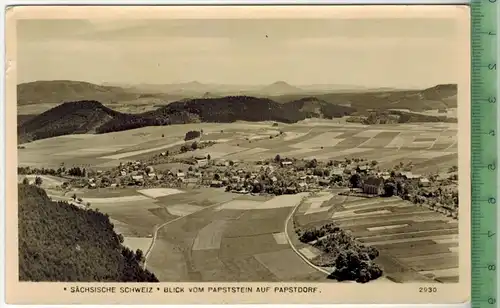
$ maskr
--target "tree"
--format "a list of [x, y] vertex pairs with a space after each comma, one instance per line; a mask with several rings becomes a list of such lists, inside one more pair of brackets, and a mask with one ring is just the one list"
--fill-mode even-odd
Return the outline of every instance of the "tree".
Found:
[[191, 145], [191, 149], [194, 150], [196, 150], [198, 147], [198, 143], [197, 142], [193, 142]]
[[77, 199], [77, 195], [75, 193], [72, 195], [72, 199], [76, 200]]
[[186, 141], [194, 139], [200, 137], [200, 135], [201, 135], [199, 131], [188, 131], [185, 135], [185, 136], [184, 140]]
[[372, 160], [371, 163], [372, 166], [375, 166], [379, 163], [375, 160]]
[[35, 179], [35, 185], [40, 186], [41, 186], [43, 182], [42, 178], [37, 176]]
[[274, 160], [276, 160], [274, 161], [279, 163], [281, 160], [281, 158], [279, 154], [276, 155]]
[[395, 183], [393, 182], [386, 182], [384, 185], [384, 196], [389, 197], [396, 195], [397, 195], [397, 187]]
[[161, 137], [164, 138], [164, 134], [162, 134]]
[[211, 160], [211, 158], [210, 154], [207, 154], [207, 160]]
[[214, 176], [214, 180], [219, 181], [220, 179], [220, 175], [217, 173], [215, 173]]
[[24, 185], [28, 185], [29, 183], [29, 179], [28, 178], [24, 178], [22, 182]]
[[356, 173], [352, 175], [351, 176], [349, 180], [352, 188], [360, 188], [361, 186], [361, 176], [357, 173]]
[[323, 176], [324, 173], [322, 172], [324, 171], [318, 168], [315, 168], [313, 171], [313, 175], [318, 176]]
[[317, 167], [317, 161], [315, 158], [307, 162], [306, 167], [307, 168], [312, 169]]
[[144, 260], [144, 255], [142, 250], [141, 249], [137, 249], [135, 254], [136, 256], [136, 260], [139, 262], [143, 262]]
[[254, 193], [258, 193], [262, 192], [263, 188], [263, 185], [260, 183], [258, 182], [254, 184], [253, 187], [252, 192]]

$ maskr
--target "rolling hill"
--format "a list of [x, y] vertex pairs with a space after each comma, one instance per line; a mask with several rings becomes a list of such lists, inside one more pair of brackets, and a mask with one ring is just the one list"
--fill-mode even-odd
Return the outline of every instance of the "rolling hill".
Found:
[[[64, 103], [39, 115], [26, 120], [18, 126], [18, 141], [22, 143], [35, 140], [70, 134], [95, 133], [103, 133], [126, 130], [148, 126], [153, 126], [190, 123], [197, 122], [211, 122], [228, 123], [238, 121], [274, 121], [288, 123], [293, 123], [315, 115], [309, 111], [302, 108], [304, 103], [300, 101], [283, 104], [278, 103], [269, 99], [244, 96], [229, 96], [220, 98], [193, 99], [174, 102], [155, 110], [137, 114], [122, 113], [111, 109], [96, 101], [81, 101]], [[321, 115], [331, 118], [350, 114], [356, 110], [348, 107], [338, 106], [319, 101], [314, 103], [319, 106]]]
[[19, 245], [19, 281], [95, 282], [159, 282], [155, 275], [140, 266], [141, 256], [121, 245], [123, 238], [115, 233], [113, 224], [109, 220], [108, 216], [97, 211], [81, 209], [65, 202], [54, 202], [47, 195], [44, 190], [33, 185], [19, 184], [18, 189]]
[[[451, 108], [457, 108], [457, 84], [448, 84], [444, 85], [439, 85], [427, 89], [419, 90], [398, 90], [376, 91], [367, 91], [319, 94], [313, 96], [320, 100], [331, 104], [342, 105], [348, 105], [358, 110], [381, 109], [407, 109], [413, 111], [423, 111], [432, 109]], [[283, 103], [301, 99], [311, 95], [296, 94], [290, 95], [271, 96], [270, 98], [278, 102]]]
[[18, 136], [24, 141], [28, 141], [53, 137], [61, 135], [95, 132], [97, 128], [115, 118], [120, 117], [127, 117], [127, 115], [122, 114], [106, 107], [97, 101], [79, 101], [63, 103], [37, 116], [31, 118], [21, 123], [18, 127]]
[[286, 107], [294, 106], [291, 108], [299, 110], [302, 113], [308, 118], [326, 118], [328, 119], [337, 118], [349, 115], [353, 113], [355, 109], [350, 107], [346, 106], [331, 104], [323, 100], [319, 99], [315, 97], [305, 97], [285, 104]]

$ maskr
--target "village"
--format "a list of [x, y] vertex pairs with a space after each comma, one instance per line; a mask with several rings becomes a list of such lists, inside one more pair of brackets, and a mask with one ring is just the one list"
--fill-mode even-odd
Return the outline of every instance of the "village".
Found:
[[[176, 167], [158, 169], [146, 162], [136, 161], [121, 163], [116, 167], [109, 170], [86, 170], [76, 166], [68, 170], [63, 167], [56, 170], [20, 168], [19, 174], [49, 174], [61, 176], [68, 179], [60, 188], [69, 192], [72, 188], [85, 189], [118, 189], [126, 187], [161, 188], [180, 188], [185, 189], [201, 187], [211, 187], [239, 194], [268, 194], [272, 195], [295, 194], [303, 192], [317, 192], [334, 188], [351, 188], [346, 194], [369, 198], [378, 196], [385, 197], [398, 196], [417, 204], [426, 204], [453, 217], [458, 217], [458, 206], [457, 167], [451, 168], [446, 174], [420, 175], [411, 172], [411, 164], [398, 164], [391, 170], [380, 170], [377, 161], [367, 161], [363, 159], [347, 159], [324, 162], [313, 159], [309, 160], [290, 158], [282, 158], [278, 155], [273, 159], [255, 162], [218, 159], [211, 159], [210, 155], [194, 156], [187, 159], [170, 158], [168, 163]], [[158, 155], [165, 160], [166, 152]]]

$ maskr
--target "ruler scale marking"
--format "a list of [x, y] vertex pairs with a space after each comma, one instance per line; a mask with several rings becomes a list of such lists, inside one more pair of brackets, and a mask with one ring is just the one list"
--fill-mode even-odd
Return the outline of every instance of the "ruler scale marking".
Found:
[[471, 12], [472, 16], [471, 29], [471, 155], [471, 214], [472, 250], [471, 254], [472, 270], [472, 308], [495, 307], [497, 303], [497, 266], [498, 260], [497, 251], [498, 239], [496, 234], [498, 230], [497, 212], [497, 132], [497, 66], [498, 56], [497, 39], [498, 27], [497, 16], [498, 6], [497, 1], [489, 0], [473, 0], [471, 4]]

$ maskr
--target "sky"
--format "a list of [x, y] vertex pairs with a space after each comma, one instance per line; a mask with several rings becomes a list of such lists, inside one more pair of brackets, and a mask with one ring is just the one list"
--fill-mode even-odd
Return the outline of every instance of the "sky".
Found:
[[31, 19], [19, 20], [17, 24], [17, 61], [18, 83], [40, 80], [76, 80], [96, 83], [163, 84], [196, 81], [203, 83], [262, 85], [284, 80], [293, 85], [330, 84], [375, 87], [394, 87], [407, 88], [431, 86], [442, 83], [456, 83], [458, 79], [458, 57], [456, 52], [461, 40], [458, 29], [460, 20], [456, 18], [414, 18], [282, 19], [158, 19], [154, 20], [68, 19]]

